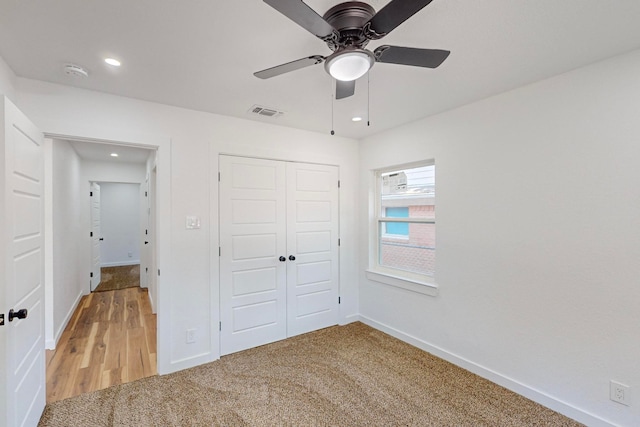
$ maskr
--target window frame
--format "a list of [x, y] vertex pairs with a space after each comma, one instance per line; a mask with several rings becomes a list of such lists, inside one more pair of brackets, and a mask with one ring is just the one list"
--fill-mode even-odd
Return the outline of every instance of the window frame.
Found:
[[[374, 201], [371, 205], [374, 210], [371, 216], [370, 240], [371, 244], [369, 253], [370, 257], [369, 267], [366, 271], [367, 279], [423, 294], [434, 296], [438, 295], [438, 287], [435, 282], [435, 270], [433, 275], [423, 274], [381, 265], [380, 260], [381, 236], [381, 230], [385, 223], [393, 222], [431, 224], [436, 224], [436, 220], [432, 218], [408, 218], [384, 217], [382, 203], [382, 175], [396, 171], [436, 165], [435, 159], [427, 160], [391, 166], [373, 170], [373, 176], [374, 184], [373, 189]], [[396, 235], [387, 235], [387, 237], [396, 237]], [[404, 239], [404, 236], [397, 236]]]

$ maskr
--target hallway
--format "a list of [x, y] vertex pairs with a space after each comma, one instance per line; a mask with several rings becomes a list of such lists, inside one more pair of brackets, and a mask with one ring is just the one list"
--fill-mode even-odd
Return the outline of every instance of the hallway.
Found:
[[139, 287], [92, 293], [82, 298], [58, 343], [55, 351], [51, 350], [47, 351], [46, 377], [47, 381], [47, 403], [143, 378], [157, 374], [156, 355], [156, 316], [152, 312], [147, 290]]

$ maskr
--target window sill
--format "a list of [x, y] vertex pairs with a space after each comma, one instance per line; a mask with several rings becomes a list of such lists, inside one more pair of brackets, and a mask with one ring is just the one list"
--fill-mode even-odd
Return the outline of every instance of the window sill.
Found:
[[377, 272], [379, 271], [366, 270], [366, 275], [367, 279], [377, 282], [396, 287], [417, 293], [436, 297], [438, 294], [438, 286], [435, 284], [421, 281], [413, 280], [385, 273]]

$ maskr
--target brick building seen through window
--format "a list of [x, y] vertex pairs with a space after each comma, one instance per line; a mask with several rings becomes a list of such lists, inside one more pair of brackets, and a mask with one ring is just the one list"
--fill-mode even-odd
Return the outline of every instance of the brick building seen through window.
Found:
[[[379, 174], [380, 184], [379, 201], [380, 211], [378, 240], [379, 244], [379, 265], [383, 267], [405, 271], [429, 276], [433, 276], [435, 269], [435, 165], [430, 165], [404, 169], [386, 173]], [[406, 222], [401, 220], [407, 218]]]

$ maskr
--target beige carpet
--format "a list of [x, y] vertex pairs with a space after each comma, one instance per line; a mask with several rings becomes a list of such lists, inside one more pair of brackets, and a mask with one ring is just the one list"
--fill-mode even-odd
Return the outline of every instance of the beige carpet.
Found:
[[93, 291], [96, 292], [111, 291], [140, 286], [140, 264], [136, 265], [109, 267], [101, 267], [101, 281], [98, 287]]
[[46, 408], [39, 426], [367, 426], [580, 426], [576, 422], [466, 371], [360, 323], [345, 326], [330, 328], [227, 356], [218, 361], [169, 375], [152, 377], [49, 404]]

